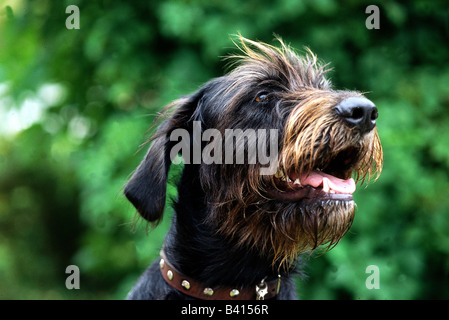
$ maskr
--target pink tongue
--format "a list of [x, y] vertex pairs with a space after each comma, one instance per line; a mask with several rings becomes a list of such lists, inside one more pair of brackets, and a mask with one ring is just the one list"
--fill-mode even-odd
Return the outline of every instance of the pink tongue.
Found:
[[301, 185], [305, 186], [309, 185], [316, 188], [316, 187], [323, 186], [323, 190], [327, 192], [331, 190], [336, 193], [351, 194], [355, 192], [356, 188], [355, 182], [353, 178], [348, 179], [346, 180], [340, 179], [334, 176], [317, 171], [313, 171], [308, 175], [303, 175], [300, 179]]

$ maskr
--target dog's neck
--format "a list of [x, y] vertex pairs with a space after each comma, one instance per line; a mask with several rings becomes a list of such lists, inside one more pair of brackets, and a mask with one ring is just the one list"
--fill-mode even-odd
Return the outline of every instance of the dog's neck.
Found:
[[199, 180], [198, 169], [192, 165], [185, 168], [178, 187], [178, 199], [174, 205], [175, 211], [171, 227], [165, 239], [165, 252], [175, 268], [186, 275], [209, 286], [252, 285], [259, 282], [266, 277], [267, 280], [277, 278], [279, 273], [284, 278], [290, 273], [279, 269], [277, 265], [272, 265], [272, 257], [263, 255], [259, 250], [240, 247], [225, 239], [203, 221], [209, 212]]

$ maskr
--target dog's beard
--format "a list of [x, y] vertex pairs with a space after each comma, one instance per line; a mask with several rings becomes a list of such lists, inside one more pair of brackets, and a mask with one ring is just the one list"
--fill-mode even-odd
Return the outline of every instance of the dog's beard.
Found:
[[285, 208], [283, 213], [278, 216], [272, 225], [276, 234], [282, 235], [280, 238], [273, 241], [274, 260], [288, 265], [294, 262], [299, 254], [310, 253], [317, 249], [330, 250], [339, 242], [350, 228], [354, 217], [355, 209], [355, 205], [354, 201], [329, 200], [315, 201], [304, 200], [302, 204], [291, 203]]
[[[310, 253], [319, 248], [326, 250], [333, 248], [351, 227], [355, 210], [355, 201], [305, 199], [293, 202], [284, 202], [271, 199], [267, 197], [261, 197], [262, 192], [254, 192], [254, 186], [250, 182], [251, 171], [245, 173], [246, 183], [238, 183], [240, 175], [244, 175], [244, 170], [234, 169], [233, 179], [222, 184], [227, 186], [226, 190], [215, 193], [216, 198], [207, 198], [211, 208], [207, 220], [208, 224], [212, 226], [231, 243], [241, 248], [254, 249], [260, 251], [262, 256], [271, 257], [273, 266], [288, 268], [295, 263], [299, 254]], [[232, 190], [238, 192], [241, 196], [225, 199], [226, 195], [230, 196]]]
[[[246, 165], [228, 166], [208, 166], [202, 167], [201, 180], [207, 184], [207, 201], [210, 206], [207, 222], [232, 243], [240, 247], [259, 250], [264, 256], [270, 256], [273, 264], [281, 267], [288, 268], [295, 263], [299, 254], [307, 254], [319, 250], [330, 250], [338, 243], [351, 227], [355, 212], [355, 203], [351, 196], [324, 193], [319, 187], [307, 197], [301, 199], [285, 200], [273, 198], [269, 191], [279, 187], [274, 176], [260, 177], [258, 165]], [[372, 148], [379, 139], [375, 139], [359, 150], [368, 151], [359, 154], [352, 164], [352, 172], [359, 181], [363, 181], [365, 177], [381, 167], [381, 149]], [[375, 163], [374, 169], [370, 166]]]

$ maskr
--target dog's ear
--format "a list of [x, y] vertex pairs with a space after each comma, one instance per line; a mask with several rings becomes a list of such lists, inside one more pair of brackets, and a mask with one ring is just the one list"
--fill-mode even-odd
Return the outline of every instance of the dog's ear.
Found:
[[170, 151], [173, 143], [170, 139], [170, 135], [173, 130], [179, 128], [187, 128], [190, 121], [192, 121], [192, 117], [202, 96], [204, 90], [202, 89], [197, 92], [187, 97], [179, 99], [171, 104], [176, 106], [174, 113], [160, 125], [156, 133], [152, 138], [153, 142], [144, 158], [124, 188], [124, 193], [127, 198], [134, 206], [143, 218], [150, 222], [158, 222], [162, 216], [164, 209], [166, 197], [166, 187], [169, 169], [171, 164]]

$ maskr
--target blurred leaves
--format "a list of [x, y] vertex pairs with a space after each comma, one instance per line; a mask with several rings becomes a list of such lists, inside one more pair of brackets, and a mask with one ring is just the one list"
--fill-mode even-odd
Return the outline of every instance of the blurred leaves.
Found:
[[[46, 299], [113, 298], [122, 299], [144, 269], [157, 255], [170, 221], [169, 207], [161, 225], [147, 235], [145, 222], [132, 223], [135, 211], [122, 195], [122, 187], [145, 153], [148, 129], [156, 113], [169, 102], [193, 91], [210, 78], [222, 75], [226, 67], [221, 57], [235, 50], [229, 36], [240, 32], [247, 37], [272, 43], [275, 33], [300, 51], [306, 45], [335, 69], [330, 75], [336, 88], [363, 90], [379, 107], [378, 128], [384, 148], [384, 169], [380, 179], [356, 192], [358, 207], [353, 228], [334, 250], [308, 262], [308, 280], [298, 281], [300, 297], [306, 299], [390, 299], [449, 298], [449, 111], [449, 12], [445, 1], [376, 1], [381, 13], [380, 30], [366, 30], [365, 3], [356, 1], [299, 1], [291, 0], [257, 1], [176, 0], [160, 1], [40, 1], [0, 1], [0, 298]], [[65, 266], [77, 264], [81, 272], [81, 290], [65, 289]], [[80, 7], [81, 30], [66, 30], [65, 7], [74, 4]], [[380, 272], [380, 290], [368, 290], [365, 285], [368, 265], [378, 265]], [[175, 188], [170, 184], [167, 191], [175, 197]], [[181, 169], [176, 166], [171, 174], [173, 179]]]

